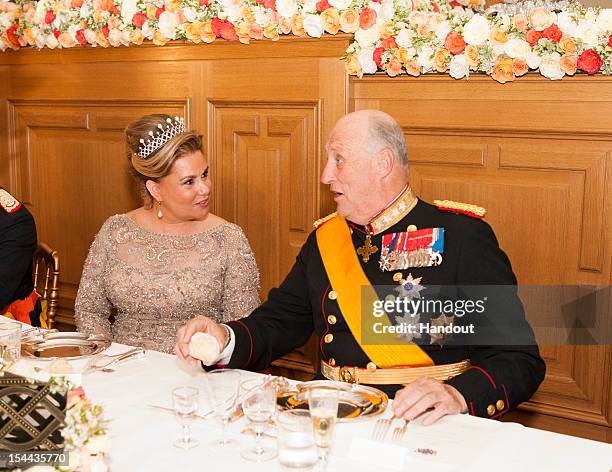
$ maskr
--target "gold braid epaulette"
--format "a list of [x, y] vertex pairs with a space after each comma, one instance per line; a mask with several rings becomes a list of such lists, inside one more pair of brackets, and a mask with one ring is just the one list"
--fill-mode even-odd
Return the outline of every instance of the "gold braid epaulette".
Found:
[[329, 220], [333, 218], [339, 214], [336, 212], [334, 212], [324, 217], [317, 220], [313, 223], [313, 227], [316, 229], [321, 225]]
[[474, 217], [478, 218], [482, 218], [486, 215], [486, 210], [482, 207], [471, 204], [464, 203], [447, 200], [434, 200], [434, 204], [441, 210], [454, 211], [452, 212], [462, 213]]

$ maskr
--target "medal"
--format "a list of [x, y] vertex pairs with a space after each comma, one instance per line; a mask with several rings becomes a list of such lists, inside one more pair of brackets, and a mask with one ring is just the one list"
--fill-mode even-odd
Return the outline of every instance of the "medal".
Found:
[[377, 246], [371, 244], [371, 238], [370, 234], [366, 235], [364, 246], [359, 247], [357, 250], [357, 254], [361, 256], [364, 263], [369, 261], [370, 255], [375, 254], [378, 250]]
[[426, 228], [424, 229], [383, 235], [381, 255], [379, 261], [380, 268], [384, 271], [401, 270], [417, 267], [428, 267], [440, 265], [442, 261], [442, 255], [444, 247], [444, 228]]

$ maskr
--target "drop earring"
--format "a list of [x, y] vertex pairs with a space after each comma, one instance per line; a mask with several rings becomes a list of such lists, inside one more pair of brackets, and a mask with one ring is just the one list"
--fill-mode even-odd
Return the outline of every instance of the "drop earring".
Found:
[[158, 208], [157, 217], [158, 219], [162, 219], [163, 215], [162, 210], [162, 202], [160, 201], [158, 201]]

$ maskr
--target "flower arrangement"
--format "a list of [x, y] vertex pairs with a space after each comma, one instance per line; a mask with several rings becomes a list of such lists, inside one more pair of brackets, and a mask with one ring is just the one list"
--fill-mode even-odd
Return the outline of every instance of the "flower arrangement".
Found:
[[320, 38], [324, 33], [333, 35], [342, 32], [355, 35], [344, 57], [348, 73], [358, 76], [383, 71], [390, 76], [405, 74], [416, 76], [427, 73], [447, 73], [456, 79], [467, 78], [471, 72], [484, 72], [502, 84], [533, 70], [550, 79], [558, 79], [578, 72], [612, 74], [612, 9], [586, 8], [577, 3], [570, 4], [558, 14], [542, 6], [513, 14], [484, 14], [484, 0], [39, 0], [12, 0], [0, 3], [0, 51], [28, 46], [39, 48], [68, 48], [88, 45], [102, 47], [139, 45], [148, 39], [158, 46], [179, 39], [194, 43], [210, 43], [219, 38], [243, 43], [263, 39], [278, 40], [281, 34]]

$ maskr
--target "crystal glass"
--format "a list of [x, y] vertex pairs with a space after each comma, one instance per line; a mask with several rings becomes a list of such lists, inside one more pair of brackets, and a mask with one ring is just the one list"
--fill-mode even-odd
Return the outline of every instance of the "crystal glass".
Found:
[[212, 442], [210, 447], [214, 450], [223, 450], [229, 447], [237, 445], [237, 441], [226, 438], [226, 428], [232, 415], [236, 410], [238, 394], [240, 382], [240, 372], [230, 369], [217, 369], [207, 373], [206, 378], [209, 389], [210, 398], [214, 411], [220, 419], [222, 424], [222, 430], [221, 439]]
[[280, 464], [283, 469], [287, 470], [303, 472], [312, 470], [316, 464], [318, 459], [317, 449], [314, 440], [312, 419], [309, 411], [303, 410], [287, 410], [279, 413], [276, 420], [278, 427], [278, 455]]
[[241, 452], [241, 456], [247, 460], [257, 462], [263, 462], [274, 458], [277, 454], [276, 449], [262, 446], [263, 434], [268, 421], [274, 414], [276, 406], [276, 391], [274, 383], [270, 381], [269, 377], [256, 379], [248, 380], [241, 383], [240, 396], [242, 400], [242, 407], [245, 415], [251, 422], [256, 433], [256, 445], [252, 448], [246, 449]]
[[0, 371], [8, 368], [20, 358], [21, 346], [21, 325], [16, 322], [5, 320], [0, 320]]
[[198, 407], [199, 391], [196, 387], [186, 386], [181, 386], [172, 390], [173, 407], [175, 415], [182, 427], [183, 434], [182, 438], [178, 439], [173, 443], [175, 447], [183, 449], [190, 449], [197, 446], [199, 442], [191, 437], [190, 432], [190, 427], [195, 418]]
[[331, 387], [319, 387], [308, 390], [308, 400], [313, 429], [315, 443], [317, 447], [319, 458], [319, 467], [323, 472], [327, 469], [329, 454], [333, 441], [334, 428], [337, 416], [338, 406], [338, 389]]

